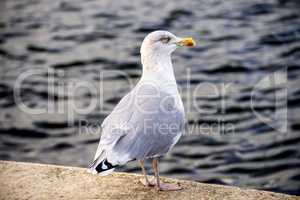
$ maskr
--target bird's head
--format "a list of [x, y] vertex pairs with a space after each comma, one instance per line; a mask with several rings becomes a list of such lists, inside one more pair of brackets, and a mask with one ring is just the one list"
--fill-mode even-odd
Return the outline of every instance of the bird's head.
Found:
[[140, 50], [142, 55], [155, 54], [165, 55], [165, 56], [169, 55], [178, 47], [182, 46], [186, 46], [190, 47], [195, 46], [195, 41], [191, 38], [182, 38], [178, 37], [171, 33], [167, 31], [154, 31], [146, 36], [142, 43], [141, 50]]

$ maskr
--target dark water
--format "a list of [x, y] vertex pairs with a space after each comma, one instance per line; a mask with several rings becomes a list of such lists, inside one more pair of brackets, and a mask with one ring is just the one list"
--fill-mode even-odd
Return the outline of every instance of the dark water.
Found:
[[[185, 135], [170, 153], [161, 160], [161, 171], [163, 175], [219, 184], [243, 186], [299, 195], [300, 191], [300, 23], [300, 3], [296, 0], [259, 0], [245, 1], [241, 0], [179, 1], [102, 1], [91, 0], [87, 1], [11, 0], [1, 3], [0, 40], [0, 108], [0, 159], [60, 164], [78, 166], [87, 166], [92, 159], [98, 143], [99, 133], [97, 127], [122, 96], [130, 90], [129, 83], [125, 76], [135, 83], [141, 74], [139, 55], [139, 47], [144, 36], [153, 30], [166, 29], [179, 36], [192, 36], [197, 39], [198, 47], [191, 49], [179, 49], [173, 56], [176, 75], [187, 114], [187, 123]], [[86, 110], [90, 102], [96, 100], [98, 105], [85, 114], [76, 113], [69, 105], [75, 102], [77, 107]], [[77, 84], [82, 82], [92, 84], [94, 90], [87, 90], [83, 85], [81, 89], [72, 90], [71, 83]], [[140, 172], [136, 163], [132, 162], [119, 170], [133, 172]], [[18, 77], [30, 72], [35, 73], [18, 85]], [[14, 100], [15, 90], [20, 91], [21, 100], [18, 104]], [[38, 114], [28, 112], [39, 109], [49, 109]], [[27, 111], [20, 107], [20, 102], [26, 107]]]

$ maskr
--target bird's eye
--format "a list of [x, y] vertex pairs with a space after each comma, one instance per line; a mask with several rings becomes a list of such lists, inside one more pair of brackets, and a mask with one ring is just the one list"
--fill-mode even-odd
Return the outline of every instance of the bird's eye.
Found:
[[160, 40], [161, 42], [166, 44], [167, 43], [172, 39], [169, 37], [162, 37]]

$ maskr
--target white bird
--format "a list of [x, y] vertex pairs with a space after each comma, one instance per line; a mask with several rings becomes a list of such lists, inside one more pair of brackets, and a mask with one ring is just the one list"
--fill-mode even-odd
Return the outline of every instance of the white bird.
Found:
[[[182, 134], [185, 120], [183, 103], [179, 94], [171, 60], [171, 54], [178, 46], [195, 46], [195, 41], [191, 38], [180, 38], [167, 31], [154, 31], [145, 37], [140, 50], [143, 69], [142, 77], [130, 93], [123, 97], [111, 113], [105, 119], [102, 124], [102, 133], [94, 161], [89, 168], [89, 171], [95, 174], [105, 175], [110, 173], [118, 166], [123, 165], [132, 160], [138, 160], [141, 166], [144, 176], [141, 182], [147, 186], [154, 186], [159, 190], [178, 190], [182, 188], [176, 184], [170, 184], [160, 182], [158, 168], [158, 158], [166, 154], [177, 142]], [[155, 176], [154, 180], [150, 180], [147, 176], [146, 170], [144, 166], [144, 159], [152, 158], [152, 164]]]

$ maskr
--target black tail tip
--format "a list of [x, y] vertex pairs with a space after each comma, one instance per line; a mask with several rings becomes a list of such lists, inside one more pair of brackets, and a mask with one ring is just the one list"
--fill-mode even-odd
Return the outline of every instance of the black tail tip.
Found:
[[101, 173], [101, 172], [109, 170], [116, 167], [118, 165], [114, 165], [110, 163], [107, 159], [105, 159], [97, 165], [95, 169], [97, 172], [97, 173]]

